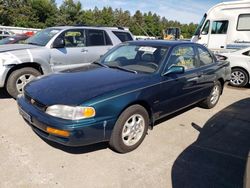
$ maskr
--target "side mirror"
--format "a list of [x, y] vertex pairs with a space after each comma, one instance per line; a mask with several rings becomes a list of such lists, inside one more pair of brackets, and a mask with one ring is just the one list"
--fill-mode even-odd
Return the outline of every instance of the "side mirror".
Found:
[[182, 66], [171, 66], [163, 75], [165, 76], [171, 74], [183, 74], [185, 72], [185, 68]]
[[52, 46], [54, 48], [64, 48], [65, 47], [65, 43], [63, 38], [58, 37], [58, 38], [55, 39]]
[[201, 35], [207, 35], [209, 33], [205, 31], [203, 31], [202, 30]]

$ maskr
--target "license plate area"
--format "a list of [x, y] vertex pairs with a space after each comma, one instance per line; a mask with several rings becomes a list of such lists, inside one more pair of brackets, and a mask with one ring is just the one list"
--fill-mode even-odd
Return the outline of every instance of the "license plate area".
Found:
[[22, 114], [22, 117], [30, 123], [33, 122], [31, 120], [31, 116], [20, 107], [19, 108], [19, 112], [21, 116]]

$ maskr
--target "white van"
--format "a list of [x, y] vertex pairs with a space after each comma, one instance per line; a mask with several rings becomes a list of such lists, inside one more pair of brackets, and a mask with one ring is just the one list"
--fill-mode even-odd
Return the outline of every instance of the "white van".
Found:
[[214, 6], [204, 15], [191, 40], [192, 42], [196, 42], [202, 44], [206, 46], [210, 49], [216, 52], [221, 52], [228, 51], [231, 49], [237, 49], [246, 47], [250, 45], [250, 0], [242, 0], [240, 1], [233, 1], [220, 3]]

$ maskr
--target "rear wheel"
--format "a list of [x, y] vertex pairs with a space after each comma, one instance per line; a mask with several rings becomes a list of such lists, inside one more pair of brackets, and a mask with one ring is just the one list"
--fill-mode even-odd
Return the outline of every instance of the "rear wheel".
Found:
[[33, 68], [27, 67], [28, 68], [24, 68], [13, 71], [10, 75], [7, 81], [6, 88], [9, 94], [14, 98], [16, 98], [18, 94], [19, 94], [23, 93], [23, 89], [26, 84], [31, 81], [36, 77], [42, 74], [37, 70]]
[[246, 71], [240, 68], [234, 68], [233, 70], [232, 68], [231, 76], [230, 85], [237, 87], [242, 87], [246, 86], [249, 81], [249, 77]]
[[126, 153], [131, 151], [135, 149], [141, 144], [145, 137], [148, 130], [149, 120], [148, 112], [142, 106], [138, 105], [135, 105], [128, 107], [119, 117], [114, 127], [109, 144], [110, 144], [111, 148], [120, 153]]
[[203, 101], [200, 104], [201, 107], [205, 108], [210, 109], [214, 107], [215, 107], [219, 100], [220, 96], [222, 92], [222, 86], [220, 82], [218, 81], [216, 82], [215, 82], [211, 92], [209, 96]]

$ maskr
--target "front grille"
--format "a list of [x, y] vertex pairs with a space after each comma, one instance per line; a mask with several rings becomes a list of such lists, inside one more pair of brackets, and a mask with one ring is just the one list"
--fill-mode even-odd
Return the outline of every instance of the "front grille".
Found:
[[31, 97], [25, 93], [24, 96], [27, 101], [34, 106], [43, 111], [47, 110], [46, 109], [46, 105], [45, 105], [38, 101], [34, 99], [31, 98], [33, 97]]

